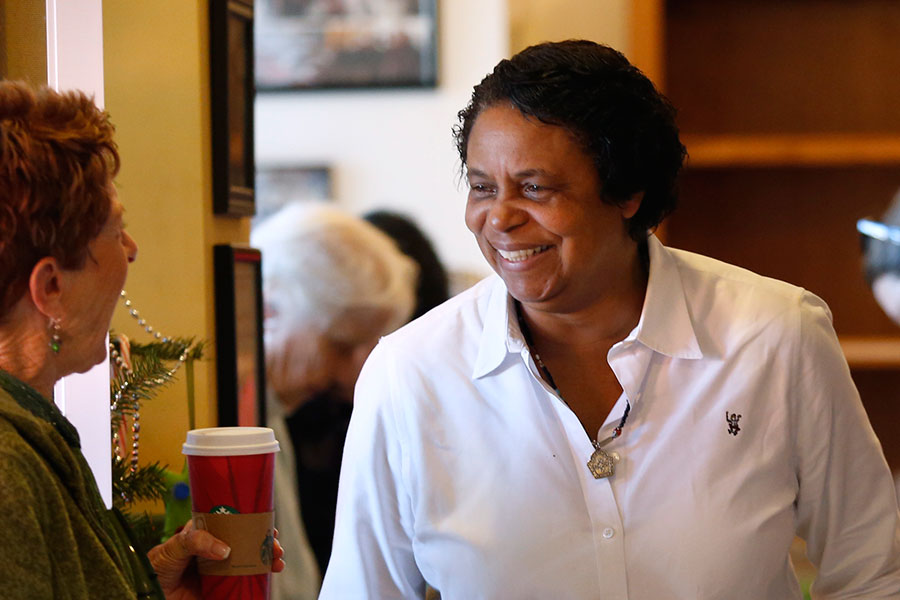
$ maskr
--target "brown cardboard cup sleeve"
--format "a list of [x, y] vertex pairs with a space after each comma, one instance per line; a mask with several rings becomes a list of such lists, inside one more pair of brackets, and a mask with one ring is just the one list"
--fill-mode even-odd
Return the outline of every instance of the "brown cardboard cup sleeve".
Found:
[[268, 573], [271, 569], [274, 546], [274, 512], [239, 514], [214, 514], [193, 512], [193, 516], [195, 528], [208, 531], [213, 535], [228, 544], [232, 548], [229, 557], [223, 560], [215, 560], [198, 557], [198, 569], [200, 574], [207, 575], [236, 576]]

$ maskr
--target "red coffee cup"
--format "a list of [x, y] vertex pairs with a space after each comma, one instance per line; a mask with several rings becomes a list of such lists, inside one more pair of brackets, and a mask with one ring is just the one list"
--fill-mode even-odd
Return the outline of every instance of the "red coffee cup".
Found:
[[209, 531], [231, 547], [231, 555], [223, 560], [198, 559], [203, 597], [210, 600], [240, 599], [267, 600], [269, 595], [274, 536], [274, 453], [280, 450], [272, 429], [257, 427], [221, 427], [188, 431], [182, 452], [187, 456], [194, 526]]

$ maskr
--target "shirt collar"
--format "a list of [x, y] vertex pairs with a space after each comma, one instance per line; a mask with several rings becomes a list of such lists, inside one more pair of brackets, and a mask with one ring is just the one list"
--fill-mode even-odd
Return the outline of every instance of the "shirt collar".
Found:
[[484, 325], [479, 345], [478, 355], [475, 362], [472, 375], [473, 379], [481, 377], [496, 369], [511, 354], [520, 354], [526, 346], [517, 322], [512, 301], [502, 280], [499, 276], [493, 275], [493, 282], [484, 316]]
[[703, 358], [703, 354], [695, 332], [678, 268], [671, 254], [653, 234], [648, 239], [650, 270], [647, 289], [641, 316], [635, 332], [636, 339], [648, 347], [660, 353], [674, 358], [693, 359]]
[[[639, 322], [628, 338], [637, 340], [652, 350], [674, 358], [691, 359], [703, 358], [703, 354], [694, 329], [679, 271], [671, 254], [653, 234], [648, 239], [650, 270], [644, 304]], [[484, 326], [473, 371], [472, 378], [479, 378], [498, 368], [510, 354], [521, 354], [526, 346], [516, 319], [513, 303], [502, 280], [497, 275], [494, 282], [484, 316]]]

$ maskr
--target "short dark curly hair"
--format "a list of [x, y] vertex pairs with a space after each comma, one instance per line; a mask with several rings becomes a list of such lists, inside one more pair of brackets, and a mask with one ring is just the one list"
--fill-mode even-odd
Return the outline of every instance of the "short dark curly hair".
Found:
[[525, 115], [568, 130], [592, 158], [601, 182], [603, 200], [618, 205], [639, 192], [645, 193], [639, 209], [629, 223], [629, 235], [639, 242], [674, 209], [677, 201], [677, 178], [686, 156], [675, 121], [675, 109], [645, 75], [615, 49], [586, 40], [570, 40], [534, 45], [499, 63], [474, 89], [470, 102], [458, 115], [459, 123], [452, 129], [463, 168], [466, 167], [468, 142], [474, 122], [484, 109], [508, 102]]
[[110, 213], [110, 184], [119, 169], [120, 161], [116, 144], [113, 139], [114, 129], [106, 112], [96, 106], [91, 98], [78, 91], [60, 92], [44, 87], [34, 90], [22, 82], [0, 81], [0, 322], [26, 291], [31, 271], [41, 258], [53, 256], [67, 269], [82, 268], [89, 255], [89, 244], [100, 232]]

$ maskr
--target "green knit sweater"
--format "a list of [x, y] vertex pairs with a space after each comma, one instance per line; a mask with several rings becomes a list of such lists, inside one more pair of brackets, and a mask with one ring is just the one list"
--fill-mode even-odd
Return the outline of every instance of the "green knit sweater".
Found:
[[27, 599], [69, 600], [96, 598], [110, 599], [163, 598], [147, 559], [134, 551], [121, 516], [105, 508], [91, 471], [81, 452], [77, 431], [49, 400], [5, 372], [0, 371], [0, 597], [6, 600]]

